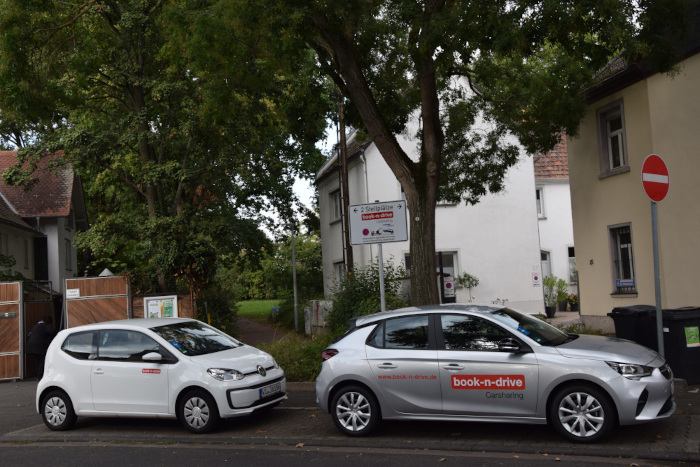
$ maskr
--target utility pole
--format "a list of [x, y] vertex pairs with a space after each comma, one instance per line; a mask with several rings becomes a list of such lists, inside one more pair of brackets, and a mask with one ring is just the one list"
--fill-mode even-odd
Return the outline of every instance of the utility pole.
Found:
[[343, 228], [344, 242], [346, 250], [346, 270], [348, 273], [352, 271], [354, 262], [352, 245], [350, 243], [349, 220], [349, 188], [348, 179], [347, 156], [347, 145], [344, 118], [344, 98], [338, 89], [338, 112], [340, 132], [339, 148], [341, 172], [341, 189]]

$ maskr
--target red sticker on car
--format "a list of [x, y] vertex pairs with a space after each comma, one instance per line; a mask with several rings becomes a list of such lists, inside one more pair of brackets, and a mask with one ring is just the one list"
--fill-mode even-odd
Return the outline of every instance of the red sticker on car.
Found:
[[142, 373], [147, 374], [160, 374], [162, 370], [158, 369], [142, 369]]
[[525, 390], [525, 379], [524, 375], [452, 375], [451, 382], [452, 389], [494, 390], [497, 389]]

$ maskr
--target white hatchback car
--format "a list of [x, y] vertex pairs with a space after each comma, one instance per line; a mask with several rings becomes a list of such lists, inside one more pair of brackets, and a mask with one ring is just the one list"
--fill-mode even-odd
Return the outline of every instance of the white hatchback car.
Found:
[[178, 418], [183, 426], [193, 433], [206, 433], [214, 429], [219, 419], [248, 415], [257, 410], [270, 408], [287, 399], [285, 374], [270, 355], [240, 342], [215, 328], [196, 320], [177, 318], [160, 319], [134, 319], [91, 324], [61, 331], [51, 343], [46, 356], [45, 372], [37, 387], [36, 407], [48, 427], [53, 430], [65, 430], [71, 427], [78, 416], [107, 417]]

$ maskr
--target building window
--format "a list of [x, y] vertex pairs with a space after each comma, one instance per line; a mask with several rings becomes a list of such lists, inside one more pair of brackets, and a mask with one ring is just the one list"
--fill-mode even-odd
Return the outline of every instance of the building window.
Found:
[[[443, 273], [452, 277], [456, 277], [456, 253], [452, 252], [442, 252], [442, 259]], [[410, 255], [406, 254], [405, 257], [405, 266], [407, 271], [410, 271], [411, 266], [411, 262]], [[436, 268], [436, 272], [439, 273], [440, 271], [440, 262], [439, 258], [440, 254], [436, 252], [435, 260]]]
[[340, 193], [340, 190], [336, 190], [330, 194], [331, 202], [331, 221], [336, 221], [340, 219], [342, 214], [342, 201]]
[[623, 172], [629, 172], [627, 156], [624, 111], [622, 100], [618, 100], [598, 109], [597, 113], [598, 123], [600, 168], [601, 172], [601, 178]]
[[635, 279], [633, 253], [631, 233], [631, 227], [628, 225], [618, 227], [610, 228], [611, 248], [612, 264], [614, 284], [614, 293], [624, 294], [637, 292]]
[[72, 252], [71, 241], [67, 239], [65, 239], [65, 258], [66, 270], [72, 270]]
[[569, 276], [569, 284], [578, 284], [578, 273], [576, 267], [575, 254], [574, 247], [568, 247], [568, 254]]
[[538, 218], [545, 218], [544, 199], [544, 189], [542, 188], [537, 188], [536, 191], [536, 201]]

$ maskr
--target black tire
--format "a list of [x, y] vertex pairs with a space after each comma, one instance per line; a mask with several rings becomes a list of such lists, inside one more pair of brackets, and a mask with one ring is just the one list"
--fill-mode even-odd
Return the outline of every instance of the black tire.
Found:
[[361, 386], [346, 386], [337, 392], [332, 399], [330, 410], [334, 422], [339, 429], [348, 436], [365, 436], [372, 432], [376, 427], [381, 417], [379, 405], [375, 397], [372, 392]]
[[41, 416], [46, 426], [53, 431], [64, 431], [70, 429], [74, 424], [77, 418], [73, 407], [72, 402], [65, 392], [58, 390], [52, 390], [45, 395], [41, 401]]
[[178, 417], [182, 425], [189, 431], [196, 434], [201, 434], [208, 433], [214, 430], [218, 424], [220, 419], [217, 405], [211, 395], [205, 391], [201, 390], [193, 390], [185, 394], [178, 404]]
[[575, 384], [563, 388], [554, 395], [549, 408], [549, 418], [552, 425], [558, 432], [571, 441], [579, 443], [595, 443], [609, 435], [617, 422], [615, 407], [609, 396], [603, 391], [591, 385], [581, 384]]

